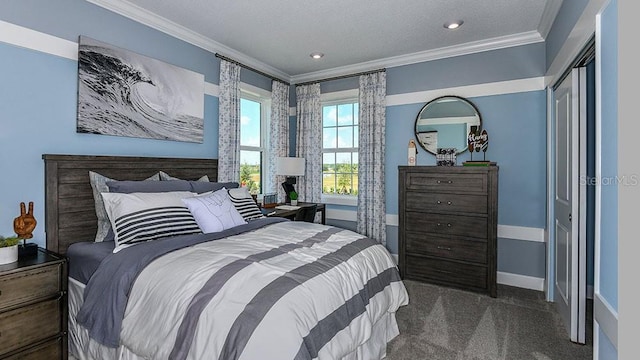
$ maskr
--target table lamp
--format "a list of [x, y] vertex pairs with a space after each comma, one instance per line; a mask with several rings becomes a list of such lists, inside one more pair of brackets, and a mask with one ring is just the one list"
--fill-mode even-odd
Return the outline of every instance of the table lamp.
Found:
[[296, 176], [304, 176], [305, 170], [305, 159], [300, 157], [278, 157], [276, 160], [276, 175], [286, 176], [286, 180], [282, 183], [286, 196], [285, 203], [290, 203], [291, 199], [290, 200], [289, 194], [295, 190], [294, 186], [292, 186], [296, 184]]

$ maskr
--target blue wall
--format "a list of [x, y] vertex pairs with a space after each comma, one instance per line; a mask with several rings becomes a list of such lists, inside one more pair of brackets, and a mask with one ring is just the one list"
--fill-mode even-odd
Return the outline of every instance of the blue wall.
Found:
[[[0, 42], [0, 138], [5, 147], [0, 154], [0, 164], [5, 173], [0, 178], [0, 235], [13, 235], [12, 219], [19, 214], [19, 202], [34, 201], [37, 224], [33, 240], [40, 245], [45, 246], [44, 223], [44, 164], [41, 154], [84, 154], [216, 158], [218, 151], [218, 97], [204, 95], [204, 140], [203, 144], [108, 136], [76, 133], [77, 81], [77, 61], [23, 48]], [[83, 35], [182, 67], [205, 75], [205, 81], [217, 85], [219, 77], [219, 60], [212, 53], [82, 0], [37, 1], [33, 0], [0, 1], [0, 20], [18, 25], [74, 42]], [[270, 80], [249, 71], [242, 71], [242, 82], [270, 90]]]
[[574, 27], [590, 0], [571, 0], [569, 1], [563, 1], [560, 9], [545, 41], [546, 47], [546, 66], [549, 67], [559, 52], [571, 31]]

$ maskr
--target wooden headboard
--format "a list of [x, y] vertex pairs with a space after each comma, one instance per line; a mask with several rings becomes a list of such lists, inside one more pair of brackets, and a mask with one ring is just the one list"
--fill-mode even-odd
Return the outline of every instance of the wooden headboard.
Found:
[[43, 157], [45, 164], [45, 220], [47, 249], [51, 250], [60, 254], [65, 254], [68, 246], [75, 242], [94, 241], [97, 228], [97, 221], [92, 190], [88, 173], [90, 170], [113, 179], [122, 180], [142, 180], [147, 178], [161, 170], [172, 176], [189, 180], [197, 179], [206, 174], [212, 182], [217, 180], [217, 159], [169, 158], [114, 156], [52, 155], [46, 153]]

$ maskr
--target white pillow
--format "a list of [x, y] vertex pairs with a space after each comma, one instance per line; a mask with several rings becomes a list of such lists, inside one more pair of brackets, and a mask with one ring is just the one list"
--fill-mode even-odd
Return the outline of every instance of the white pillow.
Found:
[[[96, 242], [107, 241], [113, 240], [111, 233], [110, 235], [111, 226], [101, 195], [102, 192], [109, 192], [109, 188], [106, 183], [109, 181], [116, 181], [93, 171], [89, 171], [89, 176], [94, 198], [95, 211], [98, 222], [98, 227], [95, 239]], [[145, 180], [160, 181], [160, 174], [158, 172]]]
[[265, 217], [259, 208], [246, 187], [228, 189], [229, 198], [238, 211], [242, 216], [246, 220], [251, 220]]
[[203, 233], [210, 233], [217, 232], [247, 223], [231, 202], [228, 195], [226, 188], [223, 188], [218, 191], [207, 193], [192, 197], [181, 199], [189, 209]]
[[[161, 181], [174, 180], [184, 180], [176, 177], [174, 177], [163, 171], [159, 171], [159, 174], [158, 174]], [[195, 181], [208, 182], [209, 182], [209, 179], [208, 175], [205, 174]]]
[[142, 242], [177, 235], [200, 233], [200, 228], [191, 214], [182, 201], [183, 198], [190, 197], [195, 193], [180, 191], [174, 192], [150, 193], [102, 193], [106, 211], [115, 234], [116, 247], [113, 252], [117, 252], [126, 247]]

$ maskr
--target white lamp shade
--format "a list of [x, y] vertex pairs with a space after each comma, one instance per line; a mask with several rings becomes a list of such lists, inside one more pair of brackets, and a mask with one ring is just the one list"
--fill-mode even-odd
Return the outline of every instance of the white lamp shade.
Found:
[[278, 157], [276, 163], [276, 175], [293, 176], [304, 176], [305, 170], [305, 159], [298, 157]]

